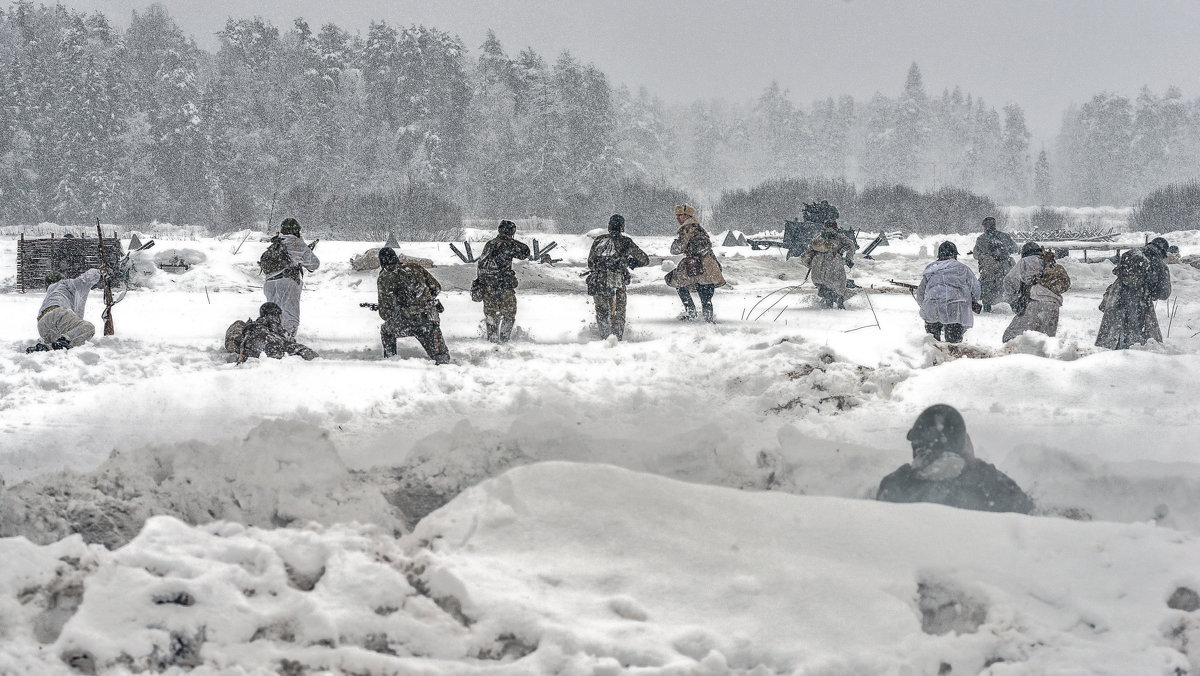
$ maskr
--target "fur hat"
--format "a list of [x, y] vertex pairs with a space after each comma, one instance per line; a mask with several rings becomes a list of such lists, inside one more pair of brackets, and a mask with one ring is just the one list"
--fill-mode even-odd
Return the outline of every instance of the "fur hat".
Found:
[[48, 286], [57, 282], [61, 281], [65, 278], [63, 272], [55, 270], [47, 273], [45, 277], [45, 281]]
[[1037, 242], [1029, 241], [1022, 246], [1021, 253], [1021, 257], [1035, 256], [1039, 256], [1043, 254], [1043, 248]]
[[906, 435], [912, 446], [914, 458], [928, 454], [955, 453], [969, 459], [973, 459], [973, 453], [969, 443], [964, 420], [960, 412], [950, 405], [937, 404], [927, 408], [920, 414]]
[[501, 220], [498, 227], [498, 234], [511, 236], [516, 234], [516, 224], [510, 220]]
[[622, 232], [625, 227], [625, 220], [623, 216], [619, 214], [613, 214], [610, 218], [608, 224], [608, 229], [610, 233]]
[[939, 259], [951, 257], [957, 257], [959, 254], [957, 247], [952, 241], [945, 241], [940, 244], [937, 251], [937, 255]]
[[282, 315], [282, 310], [280, 306], [273, 302], [268, 301], [261, 305], [259, 311], [259, 317], [263, 317], [274, 316], [278, 317]]
[[984, 218], [982, 222], [984, 229], [986, 229], [989, 227], [993, 227], [996, 225], [996, 221], [994, 217], [989, 216]]
[[687, 203], [680, 205], [676, 205], [674, 208], [674, 215], [684, 215], [694, 217], [696, 213], [695, 207]]
[[288, 234], [298, 236], [300, 235], [301, 231], [299, 222], [294, 218], [289, 217], [284, 219], [281, 223], [280, 230], [280, 234]]
[[398, 265], [400, 261], [394, 249], [388, 247], [384, 247], [380, 249], [378, 256], [381, 266], [386, 267]]
[[1162, 237], [1156, 237], [1149, 242], [1148, 245], [1154, 247], [1165, 257], [1169, 252], [1170, 245], [1166, 239]]

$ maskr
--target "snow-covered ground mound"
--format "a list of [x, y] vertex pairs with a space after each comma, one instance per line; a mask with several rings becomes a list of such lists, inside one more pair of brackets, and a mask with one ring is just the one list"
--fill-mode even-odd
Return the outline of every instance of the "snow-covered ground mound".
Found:
[[225, 523], [193, 528], [169, 517], [152, 518], [138, 537], [115, 552], [72, 538], [41, 548], [20, 539], [0, 540], [0, 553], [9, 564], [0, 573], [0, 671], [33, 673], [194, 669], [192, 673], [302, 673], [441, 674], [896, 674], [999, 673], [1178, 674], [1200, 669], [1200, 617], [1195, 611], [1200, 541], [1154, 525], [1097, 523], [962, 511], [935, 505], [899, 505], [702, 486], [596, 464], [543, 463], [510, 471], [469, 489], [398, 541], [374, 528], [353, 526], [266, 530]]
[[[593, 311], [581, 276], [591, 240], [579, 235], [538, 235], [558, 242], [556, 267], [519, 262], [518, 339], [499, 348], [483, 340], [480, 305], [468, 299], [475, 266], [462, 264], [445, 243], [402, 243], [401, 252], [432, 260], [443, 287], [443, 327], [454, 363], [436, 368], [410, 339], [393, 360], [380, 358], [377, 315], [357, 306], [375, 300], [375, 272], [354, 271], [349, 260], [380, 243], [320, 242], [321, 269], [306, 278], [298, 339], [323, 357], [231, 363], [219, 344], [230, 321], [252, 317], [263, 300], [256, 262], [266, 243], [251, 238], [164, 241], [161, 246], [200, 253], [191, 269], [174, 275], [143, 264], [142, 284], [113, 309], [117, 333], [72, 350], [26, 355], [42, 294], [16, 291], [14, 241], [0, 241], [0, 534], [6, 553], [34, 567], [4, 567], [0, 641], [11, 670], [40, 673], [69, 659], [136, 668], [200, 664], [215, 671], [249, 663], [268, 671], [318, 667], [378, 673], [452, 673], [522, 658], [508, 673], [620, 673], [632, 665], [708, 674], [763, 664], [768, 673], [904, 673], [895, 665], [941, 659], [967, 674], [995, 657], [994, 673], [1043, 673], [1075, 656], [1084, 673], [1171, 673], [1190, 628], [1172, 633], [1163, 595], [1197, 582], [1166, 562], [1145, 579], [1115, 563], [1112, 574], [1137, 599], [1029, 579], [1039, 555], [1058, 576], [1077, 553], [1088, 575], [1104, 576], [1096, 542], [1177, 543], [1186, 550], [1200, 531], [1200, 414], [1200, 269], [1171, 266], [1177, 304], [1158, 303], [1165, 342], [1114, 353], [1093, 347], [1100, 295], [1112, 279], [1110, 262], [1064, 261], [1071, 278], [1057, 338], [1029, 335], [1001, 346], [1008, 310], [981, 316], [965, 338], [973, 358], [954, 359], [925, 338], [914, 301], [887, 281], [917, 282], [940, 238], [908, 236], [859, 259], [850, 276], [863, 288], [842, 311], [819, 308], [802, 266], [776, 250], [718, 247], [728, 284], [716, 294], [717, 325], [678, 322], [679, 302], [661, 279], [671, 264], [666, 237], [638, 238], [654, 264], [634, 272], [625, 343], [593, 340]], [[612, 533], [593, 532], [609, 505], [583, 500], [553, 517], [619, 552], [665, 545], [679, 555], [669, 564], [715, 588], [750, 626], [774, 637], [791, 618], [751, 600], [767, 588], [835, 625], [864, 627], [858, 638], [830, 636], [806, 621], [795, 625], [795, 640], [756, 641], [756, 629], [735, 633], [710, 604], [661, 610], [639, 584], [623, 587], [601, 574], [582, 586], [549, 585], [561, 598], [539, 609], [480, 590], [494, 583], [467, 573], [493, 565], [512, 593], [540, 583], [538, 568], [508, 551], [432, 546], [424, 541], [458, 542], [451, 521], [495, 510], [478, 502], [505, 482], [536, 475], [552, 500], [585, 470], [537, 469], [546, 461], [604, 463], [635, 472], [586, 475], [599, 484], [643, 496], [636, 532], [613, 511]], [[1094, 521], [1007, 517], [870, 503], [880, 479], [911, 457], [904, 434], [921, 409], [948, 402], [963, 411], [977, 454], [1013, 477], [1037, 502], [1040, 513]], [[65, 641], [56, 633], [85, 588], [137, 589], [144, 575], [185, 568], [189, 580], [272, 574], [281, 571], [256, 611], [280, 619], [213, 638], [219, 620], [192, 621], [200, 605], [140, 600], [170, 618], [128, 610], [155, 638], [115, 621], [111, 650]], [[825, 557], [807, 583], [802, 546], [743, 557], [750, 569], [780, 565], [796, 587], [737, 585], [709, 539], [682, 548], [671, 533], [693, 518], [715, 533], [755, 530], [692, 501], [712, 499], [735, 517], [787, 525], [781, 514], [814, 512], [798, 539]], [[370, 560], [405, 582], [388, 608], [417, 603], [403, 641], [372, 608], [338, 609], [300, 589], [320, 566], [287, 549], [311, 547]], [[883, 555], [855, 544], [861, 539], [933, 538], [961, 558], [944, 570], [917, 556], [865, 572], [864, 590], [886, 577], [895, 606], [872, 591], [850, 592], [833, 567]], [[982, 601], [991, 627], [957, 637], [923, 635], [913, 593], [933, 569], [928, 598]], [[548, 531], [565, 549], [545, 546], [547, 569], [601, 570], [608, 554], [572, 549], [576, 537]], [[442, 602], [431, 572], [453, 551], [459, 607]], [[860, 622], [857, 607], [822, 605], [823, 585], [866, 604], [880, 619]], [[616, 604], [570, 626], [575, 594]], [[553, 510], [541, 504], [513, 517], [513, 528], [538, 528]], [[219, 566], [209, 548], [264, 551], [257, 569], [231, 553]], [[113, 563], [165, 546], [161, 567]], [[475, 484], [502, 475], [505, 480], [457, 499], [431, 519], [417, 521]], [[662, 560], [636, 559], [629, 576], [662, 575]], [[1200, 246], [1200, 231], [1171, 234], [1186, 256]], [[1019, 534], [1012, 557], [996, 555], [993, 539]], [[696, 613], [694, 641], [670, 619]], [[991, 576], [992, 560], [1017, 566], [1010, 579]], [[297, 620], [306, 608], [351, 620]], [[93, 294], [86, 317], [99, 325], [100, 296]], [[679, 486], [656, 476], [747, 492]], [[1105, 627], [1132, 642], [1093, 640]], [[385, 584], [373, 571], [361, 585], [374, 593]], [[1071, 608], [1051, 622], [1040, 605]], [[1123, 662], [1115, 645], [1145, 647]], [[975, 237], [950, 236], [965, 253]], [[1124, 243], [1141, 243], [1147, 233], [1126, 233]], [[422, 658], [398, 664], [387, 652]]]

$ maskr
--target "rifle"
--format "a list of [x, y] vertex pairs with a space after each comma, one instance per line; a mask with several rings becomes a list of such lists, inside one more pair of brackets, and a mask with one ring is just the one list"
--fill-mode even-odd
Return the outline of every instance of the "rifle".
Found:
[[914, 291], [918, 289], [918, 285], [900, 282], [889, 278], [888, 282], [896, 286], [909, 289], [909, 290]]
[[102, 318], [105, 320], [103, 332], [104, 336], [114, 335], [115, 331], [113, 319], [111, 313], [114, 304], [112, 292], [111, 277], [111, 272], [108, 267], [108, 262], [105, 252], [103, 241], [103, 236], [100, 223], [100, 219], [97, 216], [96, 221], [102, 267], [102, 279], [104, 283], [104, 297], [105, 309], [102, 313]]
[[374, 312], [378, 311], [379, 307], [377, 303], [364, 302], [359, 304], [359, 307], [366, 308]]

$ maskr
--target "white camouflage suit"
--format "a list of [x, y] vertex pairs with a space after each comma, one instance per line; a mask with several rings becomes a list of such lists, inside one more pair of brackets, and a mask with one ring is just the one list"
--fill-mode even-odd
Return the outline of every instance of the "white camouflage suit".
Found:
[[65, 337], [73, 348], [94, 337], [95, 326], [83, 319], [87, 299], [90, 289], [101, 280], [101, 272], [94, 268], [88, 270], [78, 277], [59, 281], [49, 285], [44, 301], [39, 309], [37, 322], [38, 330], [42, 343], [49, 346], [61, 337]]
[[[267, 278], [263, 287], [266, 300], [277, 304], [282, 310], [281, 325], [290, 337], [295, 337], [300, 321], [300, 297], [302, 289], [302, 283], [285, 275], [286, 270], [274, 273]], [[288, 252], [294, 266], [301, 266], [309, 272], [317, 270], [320, 262], [313, 252], [300, 237], [289, 234], [281, 234]]]

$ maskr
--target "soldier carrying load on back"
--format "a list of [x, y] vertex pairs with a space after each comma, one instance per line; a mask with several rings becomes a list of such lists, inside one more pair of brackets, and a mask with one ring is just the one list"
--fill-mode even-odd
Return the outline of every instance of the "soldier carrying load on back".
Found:
[[629, 269], [649, 265], [649, 257], [624, 233], [625, 221], [623, 216], [614, 213], [608, 222], [608, 234], [596, 238], [589, 253], [588, 262], [587, 291], [594, 301], [599, 338], [604, 339], [613, 334], [618, 340], [622, 339], [625, 326], [627, 296], [625, 288], [631, 280]]
[[401, 262], [395, 251], [389, 247], [384, 247], [379, 252], [381, 271], [378, 278], [378, 313], [384, 321], [380, 331], [385, 358], [395, 356], [397, 349], [397, 339], [401, 337], [415, 337], [431, 359], [438, 365], [450, 363], [450, 356], [440, 328], [440, 312], [444, 309], [437, 298], [442, 286], [425, 268], [411, 261]]
[[310, 272], [318, 269], [320, 262], [311, 249], [317, 243], [307, 244], [300, 237], [300, 225], [295, 218], [287, 218], [282, 221], [279, 234], [271, 238], [271, 244], [259, 259], [260, 268], [266, 277], [263, 288], [267, 300], [276, 304], [282, 309], [282, 328], [294, 337], [299, 325], [300, 297], [303, 286], [303, 275], [306, 270]]
[[528, 259], [531, 251], [527, 245], [514, 239], [516, 227], [512, 221], [502, 219], [498, 228], [498, 236], [487, 243], [477, 263], [478, 274], [471, 290], [472, 300], [483, 302], [487, 336], [488, 340], [495, 343], [503, 343], [509, 340], [514, 326], [517, 304], [515, 289], [519, 284], [512, 266], [513, 259]]

